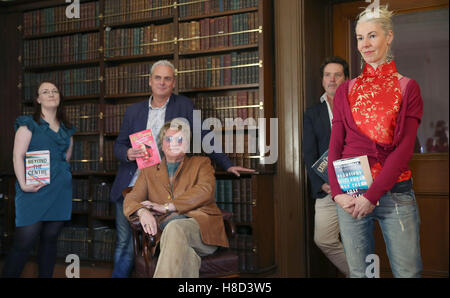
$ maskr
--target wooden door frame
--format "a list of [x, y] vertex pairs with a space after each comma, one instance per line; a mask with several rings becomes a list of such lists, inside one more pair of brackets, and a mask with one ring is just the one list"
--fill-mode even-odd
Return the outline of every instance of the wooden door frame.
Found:
[[301, 139], [303, 106], [304, 90], [305, 83], [304, 78], [304, 71], [305, 63], [303, 54], [304, 44], [304, 0], [286, 0], [280, 1], [274, 0], [274, 7], [275, 65], [274, 69], [276, 86], [275, 90], [276, 106], [275, 110], [276, 116], [279, 120], [278, 135], [278, 149], [277, 174], [274, 181], [275, 241], [276, 262], [278, 267], [277, 277], [306, 277], [306, 250], [304, 212], [305, 208], [304, 194], [301, 181], [305, 179], [302, 166], [301, 151]]

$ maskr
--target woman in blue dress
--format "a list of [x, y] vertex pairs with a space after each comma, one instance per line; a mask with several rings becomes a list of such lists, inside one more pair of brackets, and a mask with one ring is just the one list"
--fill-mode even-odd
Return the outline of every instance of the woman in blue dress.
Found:
[[[48, 82], [42, 82], [39, 86], [34, 103], [34, 116], [19, 116], [14, 124], [16, 132], [14, 141], [13, 158], [14, 170], [17, 180], [15, 187], [16, 192], [15, 203], [16, 217], [15, 222], [16, 226], [13, 246], [5, 262], [2, 273], [2, 277], [20, 277], [29, 255], [35, 243], [39, 237], [38, 265], [39, 277], [52, 277], [56, 258], [57, 238], [65, 221], [71, 220], [72, 202], [72, 175], [70, 169], [69, 160], [72, 152], [73, 142], [72, 134], [76, 131], [65, 119], [63, 111], [63, 97], [55, 84]], [[50, 184], [41, 184], [27, 185], [25, 177], [25, 152], [40, 150], [50, 150]]]

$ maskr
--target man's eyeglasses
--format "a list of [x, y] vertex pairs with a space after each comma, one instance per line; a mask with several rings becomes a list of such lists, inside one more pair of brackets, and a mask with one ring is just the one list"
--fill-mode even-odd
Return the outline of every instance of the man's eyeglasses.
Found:
[[179, 144], [181, 145], [183, 141], [183, 137], [181, 136], [176, 137], [172, 136], [165, 136], [164, 139], [164, 141], [168, 143], [172, 143], [173, 139], [174, 140]]
[[46, 95], [55, 94], [59, 94], [59, 91], [57, 90], [50, 90], [52, 91], [48, 90], [45, 90], [41, 92], [41, 94]]

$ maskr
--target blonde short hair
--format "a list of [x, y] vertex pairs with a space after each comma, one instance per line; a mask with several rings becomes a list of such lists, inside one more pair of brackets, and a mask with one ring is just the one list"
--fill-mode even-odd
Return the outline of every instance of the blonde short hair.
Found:
[[364, 9], [359, 15], [357, 19], [357, 24], [365, 22], [374, 22], [380, 24], [381, 28], [384, 30], [385, 34], [388, 34], [389, 30], [393, 30], [393, 22], [392, 18], [394, 14], [393, 12], [388, 10], [388, 5], [381, 5], [373, 9], [372, 10], [370, 6]]

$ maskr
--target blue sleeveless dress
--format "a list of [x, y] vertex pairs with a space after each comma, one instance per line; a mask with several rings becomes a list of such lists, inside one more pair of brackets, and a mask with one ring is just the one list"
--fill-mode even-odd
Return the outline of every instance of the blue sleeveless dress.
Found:
[[15, 222], [17, 227], [31, 225], [39, 221], [63, 221], [71, 219], [72, 205], [72, 176], [69, 163], [65, 160], [71, 137], [75, 133], [75, 128], [69, 129], [61, 123], [58, 132], [54, 132], [46, 121], [41, 118], [39, 124], [35, 122], [31, 116], [19, 116], [14, 123], [15, 131], [21, 126], [26, 126], [32, 133], [32, 137], [27, 151], [50, 150], [50, 184], [42, 187], [37, 193], [23, 192], [17, 181], [15, 187], [16, 192], [15, 203], [16, 217]]

